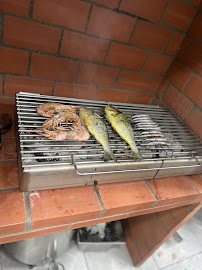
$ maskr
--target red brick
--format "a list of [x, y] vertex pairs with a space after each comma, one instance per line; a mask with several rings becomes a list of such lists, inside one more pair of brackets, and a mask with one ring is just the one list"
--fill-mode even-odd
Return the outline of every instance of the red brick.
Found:
[[90, 34], [96, 35], [102, 37], [123, 42], [128, 42], [132, 33], [134, 25], [135, 25], [136, 19], [110, 10], [105, 9], [95, 6], [93, 6], [92, 12], [91, 14], [87, 32]]
[[77, 58], [90, 61], [103, 62], [103, 61], [105, 57], [106, 51], [109, 45], [109, 41], [93, 37], [90, 37], [86, 35], [73, 32], [69, 31], [64, 31], [64, 34], [60, 54], [66, 56], [74, 58]]
[[185, 53], [183, 59], [182, 57], [182, 62], [189, 67], [201, 75], [202, 75], [202, 45], [193, 41], [192, 41], [189, 46]]
[[141, 238], [141, 239], [137, 241], [136, 246], [142, 258], [143, 258], [148, 255], [149, 251], [148, 247], [147, 246], [148, 242], [146, 245], [146, 240], [145, 242], [144, 237]]
[[157, 74], [164, 75], [168, 68], [170, 64], [173, 59], [171, 56], [163, 55], [162, 54], [150, 53], [147, 59], [145, 65], [144, 63], [143, 71], [148, 72], [154, 73]]
[[100, 86], [113, 86], [116, 78], [118, 74], [118, 69], [110, 67], [87, 63], [81, 63], [80, 66], [78, 77], [77, 76], [77, 81], [81, 83], [92, 84]]
[[202, 78], [197, 75], [193, 75], [191, 79], [186, 87], [184, 91], [184, 94], [196, 103], [200, 107], [202, 107]]
[[105, 209], [103, 216], [106, 216], [128, 212], [140, 209], [151, 207], [156, 200], [148, 187], [144, 181], [135, 181], [133, 182], [120, 183], [112, 184], [108, 184], [98, 185], [98, 189]]
[[0, 95], [3, 95], [3, 91], [2, 93], [3, 87], [3, 77], [0, 73]]
[[187, 116], [191, 111], [193, 107], [193, 103], [183, 95], [172, 85], [170, 85], [165, 93], [163, 97], [163, 101], [173, 110], [179, 115], [179, 117], [183, 119], [187, 117]]
[[188, 81], [192, 73], [191, 71], [178, 62], [179, 61], [174, 60], [171, 66], [170, 67], [168, 72], [166, 76], [178, 89], [183, 90], [183, 89]]
[[184, 40], [183, 41], [177, 54], [177, 58], [180, 59], [183, 57], [185, 51], [189, 45], [191, 40], [189, 37], [185, 36]]
[[150, 104], [153, 105], [158, 105], [164, 107], [165, 106], [163, 102], [158, 98], [154, 98]]
[[184, 37], [184, 34], [177, 32], [175, 32], [170, 42], [166, 51], [167, 53], [171, 54], [175, 54]]
[[119, 1], [120, 0], [94, 0], [93, 2], [99, 3], [99, 4], [113, 8], [117, 8]]
[[56, 0], [35, 0], [34, 6], [33, 17], [36, 19], [60, 25], [77, 30], [84, 31], [88, 16], [90, 8], [90, 4], [82, 1], [76, 0], [60, 0], [59, 2]]
[[153, 0], [151, 4], [151, 1], [149, 0], [122, 0], [122, 2], [120, 8], [120, 9], [128, 12], [143, 18], [150, 20], [154, 22], [158, 22], [160, 19], [163, 11], [167, 2], [166, 0]]
[[150, 180], [148, 182], [156, 196], [158, 200], [157, 204], [155, 205], [157, 206], [174, 203], [191, 200], [192, 199], [197, 195], [197, 193], [193, 187], [189, 182], [184, 176], [179, 176], [175, 177], [171, 177], [158, 179]]
[[[167, 232], [165, 230], [161, 225], [162, 224], [160, 224], [158, 219], [154, 220], [150, 226], [151, 231], [150, 233], [152, 234], [155, 239], [157, 243], [159, 243], [167, 236]], [[148, 240], [147, 238], [147, 241], [149, 241], [151, 237], [151, 235]]]
[[142, 234], [138, 229], [136, 225], [137, 224], [137, 220], [136, 218], [132, 218], [128, 219], [127, 217], [126, 221], [127, 227], [130, 232], [131, 237], [132, 241], [136, 241]]
[[0, 72], [4, 72], [20, 74], [26, 74], [27, 72], [28, 64], [29, 52], [11, 48], [1, 47], [0, 48], [0, 60], [1, 58], [0, 65]]
[[138, 93], [132, 92], [131, 96], [129, 100], [130, 103], [141, 104], [150, 104], [150, 103], [152, 100], [154, 96], [152, 94]]
[[101, 208], [96, 194], [94, 188], [91, 186], [87, 186], [83, 187], [79, 187], [60, 189], [40, 191], [38, 192], [30, 192], [30, 203], [32, 223], [32, 229], [34, 229], [48, 226], [52, 226], [84, 220], [97, 218], [101, 212]]
[[145, 50], [138, 49], [130, 46], [116, 43], [112, 42], [111, 46], [110, 47], [106, 61], [107, 64], [123, 67], [133, 69], [140, 70], [142, 65], [143, 65], [145, 57], [146, 57], [147, 53]]
[[160, 97], [161, 98], [163, 94], [169, 83], [169, 81], [165, 78], [164, 78], [161, 83], [159, 88], [156, 93], [158, 97]]
[[17, 159], [16, 144], [16, 140], [14, 139], [7, 139], [3, 138], [2, 141], [2, 147], [0, 151], [0, 160], [15, 160]]
[[15, 104], [15, 99], [14, 98], [0, 97], [0, 103], [5, 104]]
[[0, 194], [0, 199], [1, 203], [0, 212], [1, 219], [0, 220], [0, 235], [4, 234], [8, 234], [22, 231], [25, 229], [25, 225], [26, 221], [25, 212], [24, 193], [23, 193], [18, 190], [12, 190], [10, 191], [1, 191]]
[[18, 14], [18, 15], [27, 16], [29, 15], [29, 10], [30, 2], [26, 0], [12, 1], [14, 0], [0, 0], [0, 11], [11, 13]]
[[15, 106], [6, 104], [1, 104], [0, 107], [0, 114], [7, 113], [9, 113], [12, 120], [14, 120], [15, 110]]
[[56, 57], [44, 55], [33, 53], [32, 55], [31, 64], [30, 75], [33, 76], [45, 78], [49, 79], [53, 79], [67, 81], [71, 82], [75, 79], [78, 67], [78, 62], [76, 62], [72, 60], [67, 59], [63, 59]]
[[17, 162], [0, 162], [0, 189], [12, 188], [17, 187], [19, 186], [18, 179], [18, 167]]
[[200, 122], [201, 124], [202, 122], [202, 112], [200, 112], [200, 111], [196, 109], [192, 109], [192, 110], [188, 116], [187, 117], [185, 121], [186, 123], [201, 140], [202, 140], [202, 130]]
[[196, 12], [196, 10], [195, 8], [190, 6], [183, 2], [178, 0], [170, 0], [163, 17], [161, 22], [167, 25], [176, 27], [186, 32]]
[[117, 88], [130, 89], [137, 90], [141, 90], [146, 91], [152, 79], [149, 75], [144, 74], [131, 71], [121, 71], [118, 81], [116, 85]]
[[56, 82], [54, 93], [54, 95], [59, 96], [67, 97], [70, 98], [89, 99], [93, 99], [95, 91], [95, 87], [83, 85], [78, 84], [68, 83]]
[[125, 219], [127, 216], [127, 214], [119, 214], [121, 215], [116, 215], [108, 217], [100, 218], [95, 219], [91, 220], [78, 222], [71, 225], [71, 229], [82, 228], [82, 227], [91, 226], [97, 224], [108, 222], [114, 221], [117, 220]]
[[157, 50], [163, 51], [167, 45], [172, 33], [172, 31], [151, 23], [143, 21], [138, 21], [133, 35], [131, 41], [132, 44], [140, 46]]
[[96, 92], [96, 96], [95, 99], [98, 100], [104, 101], [121, 102], [127, 102], [129, 97], [130, 93], [129, 91], [125, 91], [117, 90], [106, 88], [102, 88], [98, 87]]
[[162, 80], [162, 77], [158, 76], [156, 76], [152, 81], [152, 82], [148, 90], [148, 91], [152, 92], [156, 92], [156, 91], [158, 88]]
[[177, 222], [178, 223], [179, 223], [189, 214], [188, 209], [184, 206], [185, 207], [175, 208], [170, 210], [173, 216]]
[[[190, 175], [188, 176], [187, 176], [192, 183], [198, 191], [199, 193], [200, 194], [196, 197], [199, 198], [202, 200], [202, 175]], [[191, 208], [190, 206], [189, 208]]]
[[8, 96], [15, 96], [16, 93], [21, 91], [39, 93], [45, 95], [50, 95], [52, 94], [53, 82], [52, 82], [45, 80], [36, 79], [28, 77], [19, 77], [7, 75], [5, 77], [5, 95]]
[[198, 7], [200, 5], [201, 1], [202, 0], [191, 0], [191, 4], [197, 6]]
[[170, 212], [171, 211], [161, 211], [163, 212], [158, 212], [157, 214], [159, 221], [165, 230], [169, 233], [176, 225], [176, 223], [173, 217]]
[[199, 41], [202, 42], [202, 34], [201, 36], [202, 30], [202, 13], [198, 13], [193, 22], [188, 32], [189, 35]]
[[34, 22], [18, 18], [17, 17], [5, 16], [4, 21], [4, 44], [25, 48], [36, 50], [53, 53], [57, 53], [61, 31], [60, 29], [53, 27]]

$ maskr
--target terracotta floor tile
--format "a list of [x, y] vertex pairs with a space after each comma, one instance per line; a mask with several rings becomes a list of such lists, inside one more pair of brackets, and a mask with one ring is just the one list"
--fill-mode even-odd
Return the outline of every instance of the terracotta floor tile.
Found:
[[156, 196], [159, 201], [157, 202], [157, 206], [179, 202], [187, 201], [193, 199], [197, 194], [197, 193], [193, 187], [189, 182], [184, 176], [180, 176], [176, 177], [173, 177], [165, 178], [150, 180], [148, 182], [153, 190]]
[[94, 190], [93, 186], [86, 186], [84, 187], [66, 188], [64, 189], [48, 190], [30, 193], [30, 202], [32, 223], [32, 229], [43, 227], [47, 227], [56, 225], [70, 223], [90, 219], [97, 218], [101, 212], [101, 208], [96, 194]]
[[23, 193], [18, 190], [13, 190], [9, 191], [1, 191], [0, 194], [0, 235], [4, 234], [8, 234], [22, 231], [25, 229], [25, 225], [26, 221], [25, 212], [24, 193]]
[[0, 151], [0, 160], [15, 160], [17, 159], [16, 144], [16, 140], [14, 139], [4, 139], [3, 137], [2, 142], [2, 149]]
[[148, 187], [144, 181], [136, 181], [132, 183], [130, 182], [123, 183], [109, 184], [98, 185], [98, 189], [105, 209], [104, 214], [101, 216], [106, 216], [113, 215], [117, 214], [151, 207], [156, 200]]
[[17, 187], [19, 186], [18, 179], [18, 169], [17, 162], [0, 162], [0, 189], [11, 188]]

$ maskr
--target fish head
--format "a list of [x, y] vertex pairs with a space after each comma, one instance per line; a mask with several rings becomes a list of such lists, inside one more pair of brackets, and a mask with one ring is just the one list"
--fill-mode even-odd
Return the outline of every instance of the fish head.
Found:
[[109, 105], [108, 104], [105, 108], [105, 112], [106, 118], [110, 118], [110, 116], [115, 116], [120, 113], [119, 109], [115, 107], [113, 107]]

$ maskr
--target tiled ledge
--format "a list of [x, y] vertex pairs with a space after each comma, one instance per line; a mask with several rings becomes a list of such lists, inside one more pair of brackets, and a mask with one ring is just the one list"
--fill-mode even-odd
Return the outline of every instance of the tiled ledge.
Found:
[[[31, 192], [20, 192], [18, 188], [18, 171], [16, 159], [16, 148], [14, 134], [12, 130], [3, 136], [3, 147], [0, 154], [0, 244], [19, 240], [69, 229], [120, 219], [124, 219], [129, 217], [147, 214], [192, 204], [202, 201], [202, 187], [201, 183], [202, 179], [201, 175], [194, 175], [186, 177], [182, 176], [151, 180], [145, 180], [131, 182], [99, 185], [50, 190]], [[0, 109], [0, 113], [7, 112], [13, 112], [13, 105], [1, 105]]]

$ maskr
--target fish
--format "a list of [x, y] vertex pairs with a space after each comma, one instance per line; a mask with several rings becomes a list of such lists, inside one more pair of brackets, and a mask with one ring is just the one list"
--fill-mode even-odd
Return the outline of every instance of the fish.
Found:
[[101, 116], [94, 112], [84, 107], [81, 107], [80, 110], [79, 114], [81, 121], [83, 125], [96, 140], [102, 145], [104, 152], [104, 159], [105, 161], [109, 161], [110, 159], [116, 161], [116, 157], [115, 156], [110, 148], [108, 140], [108, 135], [107, 128]]
[[123, 140], [127, 142], [131, 149], [131, 155], [136, 159], [142, 160], [142, 157], [138, 150], [138, 149], [135, 142], [133, 131], [131, 124], [128, 118], [117, 108], [107, 105], [105, 108], [105, 116], [108, 121], [111, 125], [114, 130], [118, 133]]

